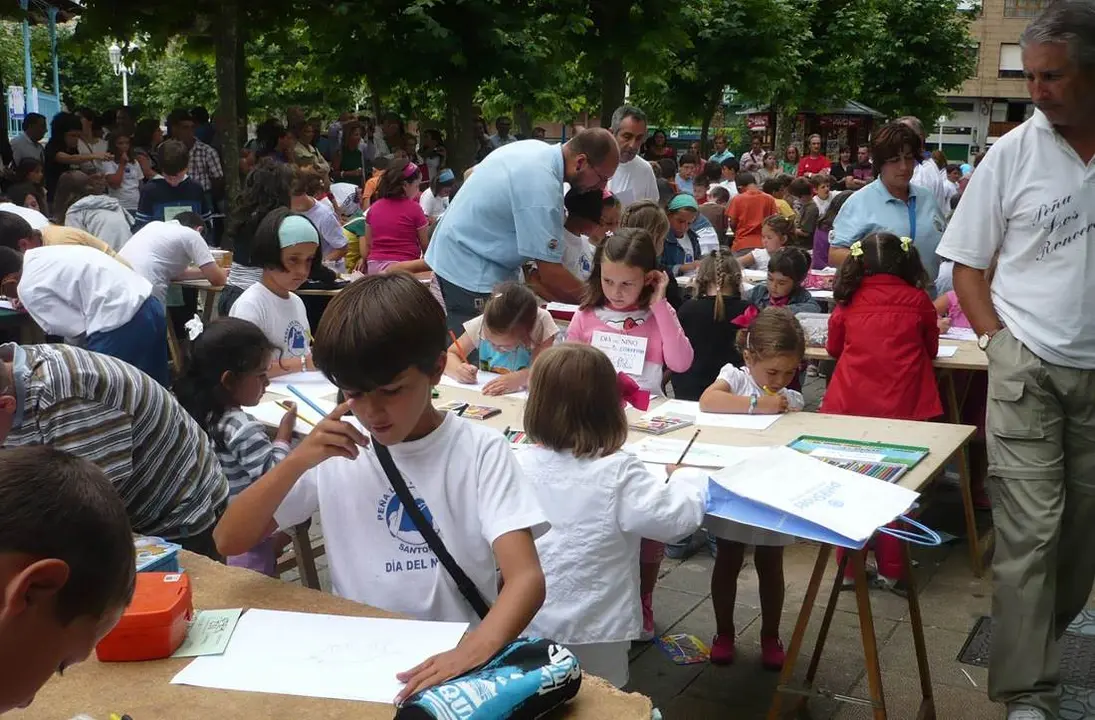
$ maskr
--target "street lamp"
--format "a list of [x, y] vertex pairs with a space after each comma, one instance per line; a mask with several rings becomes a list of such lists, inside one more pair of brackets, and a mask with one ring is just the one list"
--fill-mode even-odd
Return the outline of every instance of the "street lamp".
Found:
[[[134, 74], [138, 63], [135, 60], [127, 65], [122, 58], [122, 49], [116, 42], [112, 42], [108, 50], [109, 58], [115, 75], [121, 75], [122, 81], [123, 105], [128, 105], [128, 76]], [[131, 48], [137, 49], [138, 45], [135, 41], [130, 44]]]

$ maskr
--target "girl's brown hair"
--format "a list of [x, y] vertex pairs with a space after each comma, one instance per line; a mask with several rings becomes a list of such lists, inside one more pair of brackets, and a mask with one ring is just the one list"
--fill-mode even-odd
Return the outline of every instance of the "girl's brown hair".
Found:
[[902, 240], [892, 233], [882, 232], [872, 234], [852, 245], [859, 244], [862, 252], [857, 255], [849, 255], [838, 271], [833, 290], [836, 302], [845, 305], [849, 303], [865, 277], [884, 274], [897, 276], [917, 289], [927, 289], [931, 281], [922, 263], [917, 247], [910, 242], [906, 251], [902, 244]]
[[795, 236], [793, 221], [779, 214], [774, 214], [767, 217], [763, 222], [763, 226], [770, 229], [778, 235], [783, 238], [785, 246], [791, 244]]
[[769, 273], [779, 273], [792, 279], [796, 291], [800, 288], [808, 273], [810, 265], [810, 256], [803, 250], [796, 247], [785, 247], [771, 254], [767, 269]]
[[293, 176], [291, 191], [292, 195], [305, 195], [314, 196], [321, 193], [325, 188], [325, 182], [323, 176], [318, 172], [310, 167], [296, 167], [294, 166], [292, 170]]
[[595, 458], [608, 456], [620, 450], [628, 436], [628, 423], [620, 399], [616, 372], [606, 355], [592, 346], [576, 343], [565, 343], [542, 352], [533, 365], [529, 385], [529, 398], [524, 411], [524, 428], [530, 439], [551, 450], [572, 452], [578, 458]]
[[422, 174], [416, 165], [408, 161], [401, 163], [394, 160], [380, 178], [373, 196], [369, 200], [370, 204], [380, 199], [396, 199], [405, 196], [403, 185], [410, 182], [418, 183]]
[[747, 328], [738, 332], [736, 343], [743, 356], [748, 353], [754, 361], [767, 359], [780, 355], [793, 355], [801, 361], [805, 352], [806, 343], [802, 326], [789, 308], [769, 306], [758, 313]]
[[64, 224], [68, 209], [71, 205], [91, 192], [89, 177], [86, 173], [78, 170], [70, 170], [60, 176], [55, 192], [53, 204], [54, 222], [60, 225]]
[[494, 333], [509, 335], [518, 333], [523, 337], [530, 337], [536, 324], [539, 308], [536, 295], [525, 285], [514, 282], [505, 282], [495, 287], [492, 296], [487, 300], [483, 313], [483, 325]]
[[656, 253], [660, 255], [658, 251], [658, 244], [663, 243], [670, 230], [670, 225], [667, 215], [657, 202], [649, 200], [643, 200], [629, 205], [623, 210], [620, 221], [619, 228], [639, 228], [647, 231], [654, 240]]
[[[628, 227], [621, 228], [604, 242], [595, 252], [592, 272], [589, 276], [580, 309], [587, 309], [601, 307], [606, 303], [601, 280], [601, 266], [603, 261], [614, 262], [641, 269], [645, 274], [657, 268], [657, 256], [652, 236], [644, 229]], [[637, 302], [640, 308], [648, 308], [654, 288], [645, 283]]]
[[714, 297], [714, 319], [719, 322], [725, 320], [725, 305], [723, 296], [740, 297], [741, 293], [742, 275], [740, 265], [737, 260], [729, 250], [721, 248], [711, 252], [701, 262], [697, 270], [696, 279], [696, 286], [698, 290], [698, 297], [707, 297], [707, 288], [711, 285], [715, 285], [718, 289]]

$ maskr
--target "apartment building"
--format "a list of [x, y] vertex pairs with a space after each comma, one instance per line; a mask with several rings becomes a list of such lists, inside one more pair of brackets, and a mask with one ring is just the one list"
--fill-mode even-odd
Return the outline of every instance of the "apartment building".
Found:
[[960, 90], [946, 98], [951, 115], [940, 123], [929, 138], [929, 144], [932, 149], [940, 147], [952, 161], [966, 162], [979, 152], [988, 148], [1005, 133], [1029, 118], [1034, 109], [1026, 90], [1018, 41], [1020, 35], [1032, 17], [1053, 0], [982, 0], [974, 3], [965, 3], [967, 11], [976, 14], [970, 30], [978, 60], [975, 75], [965, 82]]

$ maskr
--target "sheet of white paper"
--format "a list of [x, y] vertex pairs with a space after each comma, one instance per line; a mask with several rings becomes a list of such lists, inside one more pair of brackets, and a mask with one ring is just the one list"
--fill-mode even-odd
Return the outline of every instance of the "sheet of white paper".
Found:
[[817, 300], [834, 300], [834, 294], [832, 290], [815, 289], [809, 291], [812, 297]]
[[[477, 379], [476, 383], [470, 384], [461, 383], [447, 375], [442, 375], [440, 384], [446, 386], [470, 390], [482, 393], [484, 386], [492, 380], [501, 376], [500, 375], [489, 371], [480, 370], [477, 374]], [[509, 397], [519, 399], [528, 399], [527, 391], [521, 391], [497, 397]], [[488, 399], [493, 396], [483, 396]]]
[[781, 415], [758, 415], [709, 413], [700, 411], [698, 402], [678, 400], [668, 400], [642, 417], [646, 419], [659, 415], [665, 415], [692, 418], [696, 425], [716, 427], [757, 430], [765, 430], [777, 421]]
[[5, 298], [0, 298], [0, 309], [9, 310], [14, 310], [14, 307], [11, 301]]
[[905, 488], [833, 466], [783, 446], [768, 449], [748, 461], [727, 467], [711, 476], [717, 483], [738, 495], [832, 530], [847, 538], [858, 541], [868, 538], [875, 530], [906, 511], [919, 495]]
[[602, 351], [609, 358], [617, 372], [622, 372], [634, 375], [642, 375], [644, 368], [648, 338], [601, 331], [594, 331], [592, 338], [591, 345]]
[[[685, 464], [711, 468], [721, 468], [747, 460], [769, 449], [768, 447], [741, 447], [710, 443], [697, 442], [693, 443], [685, 459]], [[688, 443], [688, 440], [657, 437], [652, 436], [624, 446], [622, 450], [634, 455], [645, 464], [650, 463], [658, 465], [676, 464]]]
[[742, 275], [745, 280], [756, 282], [763, 282], [767, 280], [767, 270], [749, 269], [742, 269]]
[[949, 358], [955, 356], [958, 350], [958, 346], [948, 345], [940, 345], [937, 354], [937, 358]]
[[395, 677], [396, 673], [412, 668], [434, 654], [454, 648], [468, 627], [467, 623], [447, 623], [309, 614], [254, 609], [248, 611], [240, 621], [223, 655], [198, 658], [176, 675], [171, 683], [211, 688], [384, 703], [390, 703], [403, 685]]
[[565, 303], [555, 302], [548, 302], [545, 308], [550, 312], [576, 313], [579, 309], [579, 306]]
[[[273, 401], [265, 401], [253, 407], [243, 408], [247, 413], [268, 427], [275, 428], [279, 426], [286, 410], [278, 405]], [[316, 424], [323, 419], [316, 411], [294, 397], [297, 408], [297, 418], [295, 426], [295, 432], [301, 435], [308, 435], [314, 426], [309, 424], [304, 419]], [[336, 404], [317, 401], [320, 407], [329, 407], [328, 413], [334, 410]]]
[[663, 480], [667, 477], [665, 464], [648, 463], [644, 462], [643, 464], [647, 471], [659, 479]]
[[976, 333], [972, 328], [956, 327], [952, 326], [947, 332], [940, 335], [940, 339], [944, 339], [964, 341], [975, 341], [979, 338]]

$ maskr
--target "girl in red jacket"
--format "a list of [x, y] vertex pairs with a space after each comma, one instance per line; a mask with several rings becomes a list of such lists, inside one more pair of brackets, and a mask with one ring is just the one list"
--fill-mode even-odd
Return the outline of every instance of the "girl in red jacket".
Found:
[[[937, 313], [925, 289], [930, 282], [912, 240], [884, 232], [874, 234], [852, 244], [849, 258], [842, 264], [833, 289], [837, 306], [830, 318], [826, 350], [838, 361], [819, 411], [828, 413], [922, 421], [939, 418], [943, 411], [932, 365], [939, 347]], [[881, 584], [901, 594], [902, 566], [900, 541], [884, 533], [875, 536], [875, 551]], [[852, 576], [848, 567], [846, 579]]]

